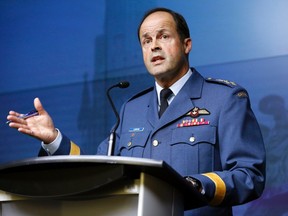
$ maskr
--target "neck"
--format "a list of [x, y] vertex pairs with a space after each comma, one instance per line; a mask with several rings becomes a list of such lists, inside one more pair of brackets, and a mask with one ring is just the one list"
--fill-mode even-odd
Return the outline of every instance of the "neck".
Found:
[[161, 76], [155, 77], [156, 82], [163, 88], [169, 88], [171, 86], [185, 75], [189, 69], [189, 66], [185, 67], [180, 71], [178, 72], [166, 72], [165, 74]]

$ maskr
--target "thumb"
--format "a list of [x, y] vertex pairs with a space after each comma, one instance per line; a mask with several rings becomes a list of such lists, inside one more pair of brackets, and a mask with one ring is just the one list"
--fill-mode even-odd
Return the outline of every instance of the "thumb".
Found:
[[34, 99], [34, 105], [35, 109], [40, 113], [38, 114], [44, 114], [44, 112], [46, 112], [43, 106], [42, 105], [42, 104], [39, 98], [38, 97]]

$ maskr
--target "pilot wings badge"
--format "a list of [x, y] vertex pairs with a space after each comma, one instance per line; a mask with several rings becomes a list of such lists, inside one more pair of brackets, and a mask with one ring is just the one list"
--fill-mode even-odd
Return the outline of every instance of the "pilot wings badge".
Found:
[[201, 115], [210, 115], [210, 113], [207, 109], [203, 108], [200, 109], [199, 107], [194, 107], [191, 111], [186, 114], [188, 116], [192, 116], [190, 117], [195, 118]]

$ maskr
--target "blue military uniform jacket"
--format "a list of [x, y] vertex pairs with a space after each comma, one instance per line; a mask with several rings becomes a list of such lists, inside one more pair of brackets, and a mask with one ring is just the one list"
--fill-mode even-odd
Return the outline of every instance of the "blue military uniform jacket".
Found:
[[[165, 161], [183, 176], [191, 176], [201, 181], [205, 192], [205, 196], [210, 200], [208, 206], [185, 212], [185, 215], [232, 215], [231, 206], [247, 202], [260, 196], [263, 190], [265, 181], [265, 150], [260, 130], [255, 117], [250, 107], [250, 103], [247, 91], [235, 83], [224, 80], [212, 79], [205, 79], [192, 67], [192, 75], [174, 99], [160, 119], [158, 118], [157, 96], [155, 88], [151, 88], [136, 95], [129, 100], [122, 106], [120, 116], [121, 121], [117, 131], [115, 155], [148, 158]], [[98, 148], [98, 154], [107, 154], [108, 141], [104, 141]], [[66, 148], [66, 153], [70, 140], [65, 138], [62, 146]]]

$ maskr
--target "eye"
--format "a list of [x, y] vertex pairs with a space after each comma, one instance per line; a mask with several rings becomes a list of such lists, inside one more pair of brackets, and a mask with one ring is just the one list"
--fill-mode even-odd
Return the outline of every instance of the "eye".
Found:
[[150, 43], [151, 41], [151, 39], [145, 39], [142, 41], [142, 45], [146, 45]]
[[161, 39], [168, 39], [170, 37], [166, 34], [162, 34], [164, 35], [161, 35]]

